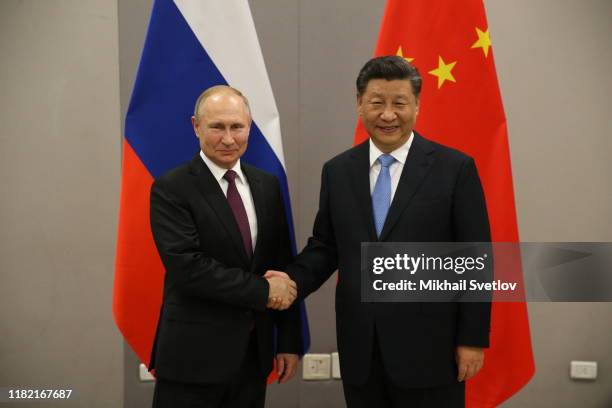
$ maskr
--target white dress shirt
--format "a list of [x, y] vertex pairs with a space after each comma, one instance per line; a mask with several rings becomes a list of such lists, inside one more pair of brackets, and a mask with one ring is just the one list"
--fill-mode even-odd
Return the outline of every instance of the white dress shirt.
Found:
[[[390, 165], [389, 169], [391, 180], [391, 203], [392, 203], [409, 151], [415, 134], [412, 132], [408, 140], [401, 146], [389, 154], [395, 158], [394, 163]], [[370, 170], [369, 174], [370, 180], [370, 193], [373, 193], [378, 176], [380, 172], [381, 165], [378, 159], [380, 155], [385, 154], [369, 139], [369, 148]]]
[[[258, 229], [257, 220], [253, 199], [248, 181], [241, 168], [239, 159], [236, 164], [230, 169], [237, 173], [237, 176], [235, 180], [236, 186], [241, 198], [247, 214], [251, 235], [253, 250], [255, 250]], [[226, 197], [229, 184], [223, 177], [228, 170], [217, 165], [201, 151], [200, 156], [211, 172], [218, 183]]]

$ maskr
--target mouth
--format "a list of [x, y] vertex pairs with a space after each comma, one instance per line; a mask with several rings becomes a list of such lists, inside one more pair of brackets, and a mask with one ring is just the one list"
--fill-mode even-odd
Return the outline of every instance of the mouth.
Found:
[[217, 150], [217, 152], [223, 155], [231, 155], [236, 153], [238, 151], [236, 150]]
[[392, 133], [399, 129], [399, 126], [377, 126], [378, 129], [383, 133]]

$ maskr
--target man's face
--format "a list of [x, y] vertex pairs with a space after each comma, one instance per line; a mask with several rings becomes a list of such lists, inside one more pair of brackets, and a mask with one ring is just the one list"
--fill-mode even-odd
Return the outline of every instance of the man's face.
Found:
[[396, 80], [374, 79], [369, 81], [364, 92], [357, 98], [358, 112], [365, 128], [375, 145], [384, 153], [389, 153], [404, 144], [409, 138], [415, 124], [419, 106], [419, 102], [413, 93], [412, 85], [409, 80]]
[[192, 123], [196, 134], [199, 139], [201, 149], [205, 155], [222, 168], [230, 169], [244, 153], [247, 147], [251, 121], [249, 113], [241, 97], [229, 92], [219, 92], [208, 97], [199, 107], [199, 121], [192, 117]]

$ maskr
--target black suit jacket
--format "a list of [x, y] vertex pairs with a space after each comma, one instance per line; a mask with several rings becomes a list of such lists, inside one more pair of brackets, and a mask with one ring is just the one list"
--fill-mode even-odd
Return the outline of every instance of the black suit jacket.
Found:
[[268, 374], [272, 368], [273, 352], [273, 322], [278, 326], [278, 352], [301, 353], [300, 319], [298, 307], [293, 307], [284, 312], [275, 312], [266, 309], [269, 287], [262, 275], [267, 269], [283, 270], [291, 258], [290, 241], [280, 189], [276, 177], [243, 163], [242, 169], [249, 183], [257, 216], [258, 232], [252, 259], [247, 256], [233, 213], [218, 183], [198, 154], [192, 161], [165, 174], [154, 182], [151, 191], [151, 224], [154, 240], [166, 271], [164, 284], [163, 303], [150, 365], [159, 377], [177, 381], [195, 383], [220, 383], [230, 380], [237, 374], [245, 355], [252, 329], [256, 332], [260, 363], [264, 374]]
[[[385, 369], [393, 382], [402, 387], [425, 387], [449, 384], [456, 380], [455, 350], [457, 345], [488, 347], [490, 303], [362, 303], [360, 299], [360, 257], [361, 242], [378, 242], [374, 226], [369, 177], [369, 142], [367, 141], [330, 160], [323, 166], [319, 208], [311, 237], [306, 247], [287, 271], [297, 283], [299, 296], [303, 297], [316, 290], [337, 268], [339, 273], [336, 291], [336, 317], [338, 346], [343, 381], [357, 385], [365, 382], [369, 375], [373, 338], [376, 330]], [[415, 132], [413, 141], [379, 241], [394, 242], [449, 242], [454, 241], [490, 242], [489, 226], [483, 191], [473, 160], [462, 153], [427, 140]]]

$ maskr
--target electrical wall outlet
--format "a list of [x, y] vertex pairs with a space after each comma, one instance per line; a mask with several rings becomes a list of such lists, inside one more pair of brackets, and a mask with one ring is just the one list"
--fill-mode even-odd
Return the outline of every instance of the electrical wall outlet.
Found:
[[331, 355], [332, 365], [332, 378], [337, 379], [341, 379], [340, 365], [339, 362], [339, 353], [334, 351]]
[[570, 368], [570, 376], [572, 379], [591, 380], [595, 380], [597, 377], [597, 362], [591, 361], [571, 361]]
[[145, 365], [141, 363], [139, 367], [139, 378], [141, 382], [144, 382], [155, 381], [155, 377], [150, 373]]
[[302, 378], [306, 380], [321, 380], [330, 379], [331, 371], [331, 356], [328, 354], [308, 354], [304, 355], [302, 364], [303, 370]]

